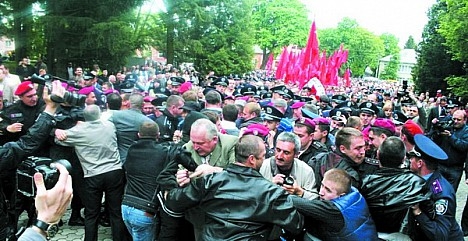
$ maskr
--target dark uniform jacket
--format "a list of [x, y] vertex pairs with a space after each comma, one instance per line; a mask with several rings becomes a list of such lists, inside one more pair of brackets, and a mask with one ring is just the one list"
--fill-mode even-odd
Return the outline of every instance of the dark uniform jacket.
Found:
[[464, 125], [461, 129], [454, 129], [451, 136], [445, 136], [434, 134], [433, 137], [434, 142], [440, 146], [445, 152], [449, 156], [448, 160], [439, 164], [442, 164], [449, 167], [454, 166], [458, 167], [463, 168], [467, 156], [468, 148], [468, 126]]
[[328, 152], [328, 150], [326, 146], [320, 142], [316, 141], [313, 141], [308, 148], [308, 149], [301, 153], [298, 158], [299, 159], [305, 162], [307, 162], [313, 157], [319, 153], [322, 152]]
[[248, 167], [232, 164], [227, 167], [224, 171], [212, 174], [193, 180], [188, 186], [171, 190], [167, 197], [166, 204], [169, 209], [179, 212], [186, 211], [186, 218], [194, 224], [196, 240], [266, 240], [274, 225], [280, 226], [294, 234], [298, 234], [302, 230], [303, 218], [296, 210], [288, 194], [281, 188], [265, 178], [257, 171]]
[[[25, 105], [22, 101], [18, 101], [13, 104], [2, 111], [0, 115], [0, 144], [12, 141], [16, 141], [22, 136], [26, 134], [28, 130], [34, 123], [39, 114], [43, 111], [44, 107], [44, 103], [42, 100], [38, 100], [38, 103], [33, 107]], [[6, 130], [7, 126], [15, 123], [23, 123], [22, 131], [15, 133], [10, 133]]]
[[[416, 241], [423, 240], [432, 240], [443, 241], [448, 240], [452, 241], [459, 240], [464, 240], [463, 234], [455, 218], [456, 208], [456, 194], [451, 184], [441, 175], [439, 171], [435, 171], [429, 178], [426, 183], [432, 194], [431, 199], [435, 205], [431, 205], [429, 210], [424, 210], [424, 207], [421, 207], [422, 213], [417, 216], [412, 215], [414, 221], [412, 226], [413, 230], [411, 233], [412, 239]], [[435, 219], [430, 217], [429, 213], [435, 213]]]

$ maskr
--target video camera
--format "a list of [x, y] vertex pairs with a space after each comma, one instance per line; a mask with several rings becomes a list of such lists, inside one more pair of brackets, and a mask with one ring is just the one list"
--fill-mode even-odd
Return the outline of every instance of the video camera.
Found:
[[54, 162], [52, 159], [45, 157], [38, 157], [30, 156], [18, 166], [17, 173], [18, 191], [24, 195], [28, 197], [35, 197], [36, 193], [36, 187], [34, 181], [34, 174], [38, 172], [43, 175], [44, 182], [46, 189], [50, 189], [55, 186], [59, 178], [60, 173], [53, 164], [57, 163], [61, 164], [66, 167], [68, 171], [71, 171], [71, 164], [67, 160], [63, 159], [58, 160]]
[[451, 118], [450, 120], [439, 120], [439, 121], [435, 123], [433, 127], [436, 132], [436, 133], [440, 133], [446, 131], [444, 130], [452, 131], [453, 129], [454, 122]]
[[181, 165], [189, 171], [193, 172], [198, 166], [198, 165], [193, 159], [191, 155], [191, 152], [189, 151], [184, 147], [178, 146], [176, 149], [175, 155], [174, 158], [177, 163]]
[[397, 93], [397, 97], [400, 99], [404, 97], [408, 97], [409, 92], [408, 91], [408, 80], [403, 80], [402, 83], [402, 91], [398, 91]]
[[[78, 85], [73, 81], [68, 81], [55, 76], [49, 75], [51, 74], [47, 74], [40, 76], [33, 74], [30, 79], [32, 83], [36, 83], [41, 86], [47, 86], [50, 93], [52, 90], [52, 81], [55, 80], [59, 80], [63, 82], [66, 82], [69, 87], [72, 87], [76, 89], [81, 89], [82, 87]], [[84, 106], [85, 102], [86, 96], [71, 92], [67, 91], [66, 91], [63, 98], [60, 97], [55, 95], [51, 95], [51, 100], [57, 103], [63, 103], [65, 102], [73, 106]]]

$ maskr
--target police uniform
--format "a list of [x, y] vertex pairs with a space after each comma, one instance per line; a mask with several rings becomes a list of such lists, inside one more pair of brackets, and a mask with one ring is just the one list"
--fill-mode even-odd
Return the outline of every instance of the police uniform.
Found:
[[[441, 174], [437, 169], [435, 172], [422, 177], [426, 180], [426, 187], [430, 190], [432, 205], [425, 205], [421, 202], [420, 207], [422, 211], [419, 215], [413, 215], [413, 223], [410, 235], [413, 240], [463, 240], [463, 234], [455, 218], [456, 208], [456, 194], [452, 186]], [[448, 157], [444, 151], [431, 140], [422, 134], [418, 134], [414, 136], [415, 142], [415, 146], [414, 150], [409, 152], [409, 155], [413, 155], [421, 157], [426, 162], [431, 162], [446, 161]]]
[[[307, 163], [310, 159], [316, 155], [321, 152], [327, 152], [328, 150], [325, 144], [315, 140], [312, 140], [312, 142], [307, 149], [299, 153], [298, 159], [299, 159]], [[308, 118], [301, 118], [297, 120], [295, 124], [298, 125], [308, 126], [309, 127], [313, 130], [315, 130], [315, 125], [314, 121]]]

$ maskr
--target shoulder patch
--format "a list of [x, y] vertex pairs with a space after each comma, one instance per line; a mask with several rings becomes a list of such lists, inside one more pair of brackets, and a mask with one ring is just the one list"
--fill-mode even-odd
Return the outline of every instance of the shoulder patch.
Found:
[[379, 160], [370, 158], [365, 158], [365, 162], [369, 164], [379, 166], [380, 164]]
[[440, 199], [436, 201], [434, 205], [435, 213], [438, 215], [444, 215], [446, 212], [448, 208], [448, 200], [444, 199]]

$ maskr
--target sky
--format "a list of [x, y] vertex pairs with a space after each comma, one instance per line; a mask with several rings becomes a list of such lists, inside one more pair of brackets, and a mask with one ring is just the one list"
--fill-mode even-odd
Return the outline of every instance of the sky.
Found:
[[377, 35], [384, 33], [390, 33], [394, 35], [399, 39], [400, 47], [403, 47], [409, 36], [412, 35], [416, 43], [420, 42], [423, 29], [428, 20], [426, 12], [437, 0], [301, 0], [307, 7], [310, 13], [309, 18], [315, 21], [317, 29], [330, 28], [336, 28], [338, 23], [346, 16], [357, 21], [360, 26]]

